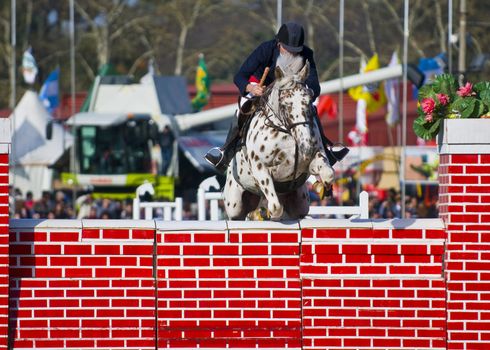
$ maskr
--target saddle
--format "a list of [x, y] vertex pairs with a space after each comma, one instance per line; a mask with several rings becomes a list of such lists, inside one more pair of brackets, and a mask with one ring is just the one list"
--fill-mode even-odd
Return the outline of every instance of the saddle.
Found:
[[[257, 98], [252, 98], [245, 101], [242, 106], [238, 109], [238, 122], [239, 136], [243, 139], [247, 135], [250, 124], [252, 117], [255, 112], [257, 108], [259, 99]], [[240, 96], [239, 99], [240, 101]]]

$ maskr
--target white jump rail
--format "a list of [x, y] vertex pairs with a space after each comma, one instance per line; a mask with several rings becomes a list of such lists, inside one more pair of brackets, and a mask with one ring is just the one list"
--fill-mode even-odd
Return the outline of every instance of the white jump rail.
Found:
[[214, 221], [219, 220], [220, 211], [218, 202], [224, 198], [222, 192], [212, 192], [208, 190], [213, 187], [219, 190], [220, 186], [215, 175], [206, 179], [200, 184], [197, 192], [198, 214], [198, 220], [202, 221], [206, 221], [206, 201], [210, 201], [210, 220]]
[[369, 219], [369, 209], [368, 205], [369, 201], [369, 196], [366, 191], [362, 191], [359, 196], [359, 206], [310, 206], [308, 216], [315, 215], [351, 215], [351, 218]]
[[178, 221], [182, 221], [183, 215], [183, 201], [181, 197], [176, 197], [174, 202], [143, 202], [138, 198], [148, 192], [150, 195], [154, 195], [154, 190], [152, 185], [148, 183], [139, 186], [136, 190], [136, 196], [133, 200], [133, 219], [137, 220], [141, 219], [141, 209], [144, 209], [144, 219], [149, 220], [153, 219], [153, 213], [154, 209], [163, 209], [163, 221], [169, 221], [173, 220]]
[[141, 219], [140, 214], [141, 209], [144, 209], [144, 219], [149, 220], [153, 219], [153, 210], [159, 208], [163, 209], [163, 220], [166, 221], [182, 221], [183, 213], [183, 201], [181, 197], [176, 197], [174, 202], [142, 202], [138, 199], [133, 199], [133, 219], [137, 220]]
[[[204, 180], [200, 185], [197, 192], [198, 214], [198, 220], [205, 221], [207, 215], [206, 202], [209, 201], [210, 220], [214, 221], [219, 220], [219, 215], [220, 211], [218, 201], [223, 199], [223, 195], [222, 192], [213, 192], [209, 191], [212, 187], [219, 189], [220, 187], [215, 175]], [[368, 192], [364, 191], [360, 193], [358, 206], [311, 206], [308, 215], [326, 216], [331, 215], [350, 215], [352, 218], [369, 219], [369, 209], [368, 205], [369, 201], [369, 197]], [[310, 181], [314, 181], [314, 177], [308, 180]]]

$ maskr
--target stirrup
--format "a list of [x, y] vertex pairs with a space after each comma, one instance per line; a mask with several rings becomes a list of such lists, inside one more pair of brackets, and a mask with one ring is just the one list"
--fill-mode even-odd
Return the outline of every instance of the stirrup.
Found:
[[[350, 149], [343, 144], [341, 143], [336, 143], [330, 147], [330, 152], [331, 150], [332, 155], [335, 159], [335, 160], [339, 162], [344, 159], [346, 155], [350, 152]], [[340, 146], [341, 148], [340, 150], [336, 151], [332, 150], [334, 149], [332, 148], [337, 146]]]
[[[223, 163], [222, 165], [224, 158], [224, 151], [219, 147], [215, 147], [213, 148], [212, 148], [205, 154], [204, 159], [210, 164], [214, 167], [219, 170], [221, 170]], [[220, 153], [218, 155], [212, 154], [212, 153], [215, 149], [216, 150]]]
[[[337, 143], [331, 146], [325, 147], [326, 156], [327, 156], [330, 166], [332, 166], [336, 163], [340, 161], [348, 154], [350, 150], [344, 145], [340, 143]], [[333, 147], [340, 145], [342, 148], [338, 151], [333, 151]]]

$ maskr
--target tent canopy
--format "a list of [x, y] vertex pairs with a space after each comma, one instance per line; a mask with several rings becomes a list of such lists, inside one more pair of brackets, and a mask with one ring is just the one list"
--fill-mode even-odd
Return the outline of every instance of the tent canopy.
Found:
[[49, 166], [55, 163], [61, 156], [73, 143], [73, 138], [69, 133], [65, 132], [62, 126], [58, 124], [53, 124], [53, 131], [51, 140], [47, 140], [46, 135], [46, 128], [48, 124], [52, 119], [39, 98], [38, 94], [33, 91], [26, 91], [13, 112], [10, 116], [14, 121], [14, 130], [12, 140], [12, 159], [14, 165], [40, 165]]

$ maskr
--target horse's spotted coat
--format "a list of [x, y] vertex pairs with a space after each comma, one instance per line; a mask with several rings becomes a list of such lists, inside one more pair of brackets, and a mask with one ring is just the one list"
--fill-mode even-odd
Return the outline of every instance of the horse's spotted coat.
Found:
[[[247, 135], [245, 145], [235, 156], [228, 169], [224, 193], [227, 214], [230, 219], [244, 219], [249, 212], [257, 208], [261, 196], [265, 197], [272, 219], [291, 218], [295, 219], [303, 217], [309, 212], [309, 196], [305, 183], [293, 192], [277, 195], [273, 182], [285, 182], [294, 180], [304, 173], [318, 176], [322, 182], [329, 185], [333, 182], [334, 173], [325, 154], [318, 129], [310, 114], [311, 95], [304, 84], [309, 72], [309, 66], [307, 62], [300, 71], [293, 75], [284, 76], [280, 68], [276, 68], [276, 80], [267, 99], [267, 103], [254, 114], [250, 129]], [[289, 133], [282, 132], [270, 126], [272, 124], [284, 129], [291, 127]], [[306, 121], [310, 123], [290, 126], [295, 123], [302, 123]], [[295, 158], [296, 146], [298, 154]]]

